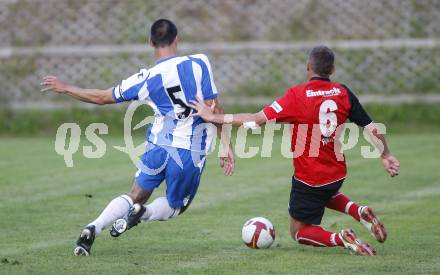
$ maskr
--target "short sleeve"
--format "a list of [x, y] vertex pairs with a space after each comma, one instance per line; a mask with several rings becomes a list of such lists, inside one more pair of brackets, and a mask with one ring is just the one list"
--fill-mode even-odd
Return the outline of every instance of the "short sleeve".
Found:
[[189, 57], [192, 61], [197, 63], [201, 68], [201, 89], [204, 101], [205, 100], [214, 99], [218, 97], [218, 93], [214, 80], [211, 65], [207, 56], [203, 54], [197, 54], [199, 55], [194, 55]]
[[350, 89], [344, 85], [343, 85], [345, 89], [346, 89], [348, 93], [351, 106], [349, 114], [349, 120], [357, 125], [361, 127], [365, 127], [366, 126], [372, 122], [372, 120], [361, 104], [358, 99], [355, 95], [356, 94], [352, 93]]
[[295, 93], [289, 89], [283, 96], [276, 100], [270, 105], [265, 107], [263, 111], [269, 121], [274, 119], [278, 122], [294, 122], [295, 118]]
[[146, 82], [148, 78], [148, 70], [143, 69], [138, 73], [133, 75], [124, 80], [121, 81], [121, 83], [113, 88], [113, 97], [118, 104], [119, 102], [137, 100], [139, 99], [139, 95], [142, 90], [146, 88]]

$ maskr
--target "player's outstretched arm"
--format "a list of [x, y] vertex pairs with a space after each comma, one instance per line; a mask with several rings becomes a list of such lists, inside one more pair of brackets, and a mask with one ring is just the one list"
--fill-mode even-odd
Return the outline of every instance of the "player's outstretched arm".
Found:
[[245, 124], [251, 124], [262, 125], [266, 123], [267, 119], [263, 111], [258, 112], [253, 114], [249, 113], [235, 114], [215, 114], [214, 111], [215, 106], [209, 106], [204, 102], [198, 99], [197, 101], [193, 101], [191, 107], [197, 110], [197, 112], [195, 115], [201, 116], [205, 121], [211, 122], [217, 124], [231, 124], [234, 126], [239, 127]]
[[[214, 123], [217, 128], [217, 134], [220, 139], [221, 144], [220, 161], [220, 166], [223, 170], [226, 176], [230, 176], [234, 173], [235, 167], [235, 158], [231, 143], [230, 138], [229, 132], [223, 131], [222, 124], [218, 124]], [[210, 99], [203, 102], [211, 109], [214, 114], [224, 114], [224, 108], [219, 104], [218, 99]]]
[[44, 92], [50, 91], [62, 94], [66, 94], [79, 100], [84, 102], [96, 104], [100, 105], [117, 103], [113, 97], [111, 88], [106, 90], [92, 89], [83, 89], [66, 83], [62, 81], [55, 76], [45, 76], [41, 85], [42, 87], [41, 91]]
[[398, 176], [400, 168], [400, 164], [397, 158], [392, 155], [388, 146], [385, 138], [383, 134], [378, 133], [378, 129], [373, 121], [372, 123], [368, 124], [365, 128], [368, 132], [375, 146], [382, 152], [381, 155], [382, 160], [385, 170], [389, 173], [391, 177]]

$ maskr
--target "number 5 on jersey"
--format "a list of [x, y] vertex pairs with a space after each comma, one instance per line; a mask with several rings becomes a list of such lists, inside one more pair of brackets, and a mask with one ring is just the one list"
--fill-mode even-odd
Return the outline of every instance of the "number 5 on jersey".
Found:
[[180, 86], [175, 86], [166, 89], [169, 96], [174, 106], [175, 114], [177, 119], [184, 119], [188, 117], [192, 112], [192, 109], [188, 106], [186, 104], [183, 99], [184, 95]]

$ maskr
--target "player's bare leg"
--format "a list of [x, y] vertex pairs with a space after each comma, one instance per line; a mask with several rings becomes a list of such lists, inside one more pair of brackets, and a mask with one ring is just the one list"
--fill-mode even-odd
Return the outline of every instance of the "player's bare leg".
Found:
[[332, 247], [339, 246], [348, 249], [350, 253], [359, 255], [372, 256], [376, 254], [375, 250], [371, 246], [357, 238], [357, 237], [353, 230], [349, 229], [343, 229], [340, 233], [330, 232], [319, 226], [306, 224], [300, 221], [290, 218], [290, 232], [293, 239], [304, 245], [310, 245], [318, 247]]
[[378, 241], [382, 243], [387, 239], [387, 233], [383, 223], [381, 222], [370, 207], [366, 206], [361, 206], [356, 203], [352, 201], [346, 196], [339, 192], [334, 196], [333, 196], [327, 204], [326, 207], [349, 215], [362, 224], [373, 237]]
[[152, 191], [142, 189], [138, 184], [136, 181], [135, 181], [130, 191], [127, 195], [131, 197], [133, 201], [134, 204], [138, 203], [141, 204], [145, 203], [150, 197], [152, 193]]
[[124, 217], [132, 207], [134, 203], [145, 202], [150, 196], [152, 192], [147, 192], [139, 188], [135, 182], [129, 194], [119, 196], [112, 200], [99, 216], [99, 217], [85, 227], [81, 232], [80, 236], [77, 241], [74, 251], [74, 255], [79, 256], [86, 256], [90, 255], [91, 248], [94, 242], [96, 236], [97, 236], [101, 233], [103, 229], [109, 226], [118, 219]]

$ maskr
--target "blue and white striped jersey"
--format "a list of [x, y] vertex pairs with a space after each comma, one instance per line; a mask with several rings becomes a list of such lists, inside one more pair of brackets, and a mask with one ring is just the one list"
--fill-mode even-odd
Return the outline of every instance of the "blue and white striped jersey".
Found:
[[124, 80], [120, 84], [113, 88], [113, 96], [117, 102], [137, 100], [146, 102], [154, 110], [155, 120], [153, 124], [147, 131], [147, 141], [157, 145], [168, 146], [202, 152], [208, 151], [215, 133], [215, 127], [208, 125], [198, 116], [190, 116], [194, 110], [187, 105], [198, 97], [205, 100], [215, 99], [218, 93], [213, 78], [211, 67], [207, 56], [202, 54], [187, 56], [176, 56], [158, 61], [156, 65], [149, 69], [141, 69], [140, 72]]

